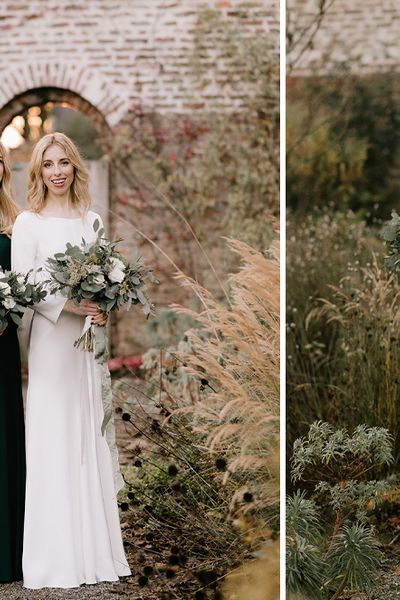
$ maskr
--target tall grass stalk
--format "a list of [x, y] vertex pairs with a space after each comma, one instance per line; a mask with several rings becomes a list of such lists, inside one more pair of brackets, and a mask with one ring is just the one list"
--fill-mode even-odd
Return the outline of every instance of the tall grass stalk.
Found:
[[[279, 576], [278, 543], [273, 532], [278, 530], [279, 476], [279, 248], [277, 241], [265, 255], [236, 240], [228, 240], [229, 246], [239, 257], [242, 266], [228, 279], [230, 303], [215, 299], [211, 293], [180, 271], [175, 277], [200, 300], [201, 312], [176, 306], [177, 313], [196, 323], [176, 348], [151, 350], [143, 357], [153, 403], [166, 418], [160, 428], [154, 426], [154, 415], [149, 419], [150, 431], [146, 436], [153, 446], [150, 454], [141, 459], [143, 464], [150, 463], [149, 472], [141, 482], [131, 479], [130, 484], [135, 496], [145, 493], [147, 503], [156, 507], [153, 511], [171, 526], [181, 530], [186, 543], [193, 537], [200, 541], [205, 555], [208, 551], [207, 570], [214, 564], [221, 577], [229, 572], [223, 591], [225, 600], [255, 598], [274, 600], [279, 596], [278, 584]], [[162, 464], [168, 456], [176, 460], [182, 485], [177, 504], [174, 494], [170, 494]], [[156, 486], [163, 486], [164, 494], [162, 506], [158, 506], [159, 500], [149, 498], [149, 486], [156, 476]], [[146, 428], [144, 410], [143, 423], [136, 408], [136, 419], [129, 418], [131, 427], [143, 435]], [[219, 550], [229, 540], [231, 550], [225, 554]], [[150, 467], [155, 464], [161, 466], [154, 475]], [[154, 442], [155, 432], [162, 437]], [[157, 527], [156, 520], [152, 520], [152, 526]]]
[[178, 275], [178, 279], [200, 298], [205, 309], [200, 313], [177, 307], [179, 313], [197, 319], [198, 327], [185, 332], [191, 351], [180, 353], [187, 373], [198, 380], [204, 390], [199, 402], [184, 408], [193, 417], [193, 430], [203, 438], [211, 453], [224, 455], [227, 460], [227, 467], [222, 484], [238, 474], [242, 482], [232, 498], [230, 508], [233, 514], [243, 515], [236, 520], [240, 523], [244, 516], [250, 517], [251, 526], [247, 528], [246, 535], [260, 540], [262, 551], [258, 560], [244, 565], [240, 570], [228, 578], [225, 587], [225, 598], [245, 599], [251, 597], [263, 599], [278, 597], [278, 581], [277, 545], [268, 540], [265, 516], [267, 507], [276, 507], [278, 502], [279, 386], [279, 256], [278, 243], [274, 243], [267, 258], [242, 242], [228, 239], [228, 244], [242, 259], [240, 270], [229, 278], [231, 302], [230, 307], [214, 300], [210, 293], [192, 280]]
[[[242, 242], [229, 240], [228, 244], [243, 259], [239, 272], [230, 276], [232, 307], [228, 308], [213, 299], [209, 292], [190, 279], [183, 280], [201, 300], [206, 309], [200, 314], [185, 308], [176, 307], [177, 312], [197, 319], [199, 327], [186, 332], [189, 344], [195, 351], [181, 354], [181, 358], [187, 364], [186, 372], [202, 381], [206, 389], [200, 402], [185, 409], [193, 414], [195, 431], [202, 434], [211, 452], [224, 452], [230, 458], [224, 481], [233, 473], [237, 471], [248, 473], [248, 488], [259, 490], [255, 497], [256, 502], [271, 504], [277, 501], [277, 468], [275, 452], [278, 446], [279, 396], [279, 260], [277, 242], [272, 246], [270, 258], [265, 257]], [[232, 499], [233, 503], [238, 500], [237, 496]]]
[[333, 298], [321, 300], [321, 306], [313, 311], [309, 316], [309, 321], [325, 319], [328, 324], [333, 323], [337, 329], [337, 360], [341, 367], [341, 373], [335, 373], [332, 381], [336, 391], [336, 400], [343, 409], [351, 405], [353, 409], [346, 414], [347, 420], [352, 419], [353, 423], [362, 422], [388, 428], [395, 440], [395, 453], [398, 460], [400, 453], [400, 440], [398, 430], [398, 423], [400, 416], [398, 401], [400, 390], [399, 376], [400, 368], [400, 347], [399, 343], [400, 329], [400, 285], [397, 277], [389, 273], [382, 263], [382, 256], [374, 255], [370, 266], [360, 269], [360, 282], [345, 281], [338, 287], [332, 286]]
[[321, 299], [332, 301], [335, 294], [334, 289], [349, 282], [358, 285], [362, 282], [361, 268], [371, 263], [372, 250], [378, 251], [383, 247], [370, 230], [350, 213], [334, 214], [328, 208], [311, 213], [305, 218], [297, 221], [292, 213], [288, 215], [287, 252], [287, 439], [289, 449], [297, 437], [303, 435], [314, 420], [321, 420], [351, 426], [370, 421], [364, 417], [358, 422], [354, 418], [358, 403], [353, 400], [343, 403], [342, 392], [348, 385], [347, 369], [348, 365], [343, 355], [338, 322], [330, 321], [316, 312], [321, 308]]

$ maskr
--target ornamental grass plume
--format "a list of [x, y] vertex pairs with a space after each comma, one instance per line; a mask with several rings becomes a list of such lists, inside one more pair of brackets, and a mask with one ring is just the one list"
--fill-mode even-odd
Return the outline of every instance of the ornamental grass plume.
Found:
[[373, 253], [370, 263], [350, 278], [344, 278], [338, 286], [331, 286], [331, 299], [320, 299], [319, 306], [309, 313], [307, 323], [311, 327], [314, 321], [325, 322], [335, 331], [335, 353], [331, 360], [333, 364], [330, 375], [330, 381], [325, 383], [325, 387], [331, 386], [336, 391], [334, 399], [336, 410], [345, 416], [345, 424], [351, 427], [362, 421], [370, 426], [386, 427], [393, 435], [395, 464], [399, 464], [400, 457], [400, 437], [398, 431], [400, 412], [398, 400], [400, 387], [399, 377], [400, 359], [399, 333], [400, 329], [400, 314], [398, 310], [400, 299], [400, 283], [396, 275], [389, 272], [383, 263], [381, 255]]
[[186, 332], [190, 350], [181, 354], [180, 359], [186, 364], [185, 371], [197, 379], [204, 388], [204, 392], [196, 404], [183, 410], [193, 413], [195, 431], [204, 435], [210, 452], [222, 453], [229, 458], [223, 479], [224, 483], [235, 472], [248, 473], [248, 488], [239, 490], [231, 502], [236, 503], [247, 492], [252, 492], [256, 503], [271, 505], [278, 501], [277, 464], [276, 452], [279, 442], [279, 266], [278, 242], [273, 245], [268, 257], [237, 240], [228, 240], [229, 247], [242, 257], [242, 266], [238, 272], [230, 276], [231, 307], [214, 300], [210, 293], [192, 280], [181, 275], [177, 276], [186, 286], [190, 286], [205, 308], [200, 314], [186, 308], [174, 307], [179, 312], [197, 320], [199, 327]]
[[181, 275], [182, 283], [196, 294], [204, 308], [202, 313], [175, 307], [178, 313], [187, 313], [191, 318], [182, 320], [194, 324], [175, 348], [152, 348], [142, 357], [147, 388], [140, 390], [132, 380], [119, 385], [117, 390], [124, 408], [120, 417], [134, 433], [142, 435], [149, 443], [139, 458], [133, 454], [125, 475], [129, 491], [125, 500], [129, 503], [133, 529], [140, 522], [154, 537], [152, 544], [179, 544], [179, 548], [162, 553], [162, 581], [186, 586], [190, 598], [205, 598], [215, 591], [215, 598], [247, 600], [251, 597], [272, 600], [279, 597], [278, 539], [273, 532], [278, 530], [279, 380], [279, 281], [278, 243], [265, 256], [241, 242], [229, 240], [229, 245], [242, 259], [241, 269], [230, 277], [230, 293], [220, 302], [191, 279]]
[[198, 327], [186, 332], [189, 350], [180, 354], [186, 372], [198, 381], [202, 391], [196, 404], [179, 409], [191, 414], [193, 431], [202, 436], [211, 453], [223, 454], [228, 462], [221, 478], [224, 485], [232, 476], [239, 484], [231, 499], [230, 511], [236, 515], [239, 528], [245, 516], [251, 520], [250, 526], [243, 527], [243, 535], [255, 541], [259, 538], [258, 560], [246, 563], [226, 579], [224, 598], [245, 599], [251, 597], [263, 599], [277, 598], [279, 593], [277, 547], [266, 535], [265, 510], [277, 506], [279, 499], [278, 473], [279, 413], [279, 254], [277, 241], [273, 244], [268, 254], [264, 255], [238, 240], [228, 240], [228, 246], [242, 258], [241, 268], [229, 278], [231, 306], [227, 306], [215, 300], [210, 293], [189, 278], [178, 276], [184, 285], [189, 286], [200, 300], [204, 309], [200, 314], [188, 309], [176, 307], [177, 311], [197, 320]]

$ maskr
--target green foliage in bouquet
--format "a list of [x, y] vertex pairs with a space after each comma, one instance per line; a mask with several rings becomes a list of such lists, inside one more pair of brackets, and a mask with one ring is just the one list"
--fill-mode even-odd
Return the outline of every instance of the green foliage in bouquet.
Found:
[[391, 220], [382, 228], [382, 237], [385, 241], [388, 255], [385, 258], [387, 267], [394, 273], [400, 273], [400, 217], [395, 210], [391, 212]]
[[104, 237], [104, 231], [101, 227], [98, 219], [92, 224], [98, 238], [93, 242], [87, 244], [83, 238], [81, 246], [67, 244], [65, 252], [56, 254], [47, 260], [48, 270], [52, 278], [51, 285], [51, 294], [59, 291], [78, 304], [84, 299], [89, 299], [98, 303], [102, 311], [108, 313], [125, 305], [128, 309], [135, 304], [140, 304], [146, 317], [151, 313], [152, 308], [146, 292], [146, 286], [144, 282], [146, 278], [152, 279], [150, 272], [146, 268], [141, 257], [137, 253], [132, 259], [131, 264], [119, 253], [115, 249], [120, 240], [109, 242]]
[[31, 307], [46, 298], [47, 292], [44, 288], [45, 283], [33, 283], [29, 281], [32, 270], [25, 274], [21, 274], [11, 271], [4, 271], [0, 268], [0, 332], [4, 331], [8, 325], [9, 318], [18, 326], [21, 322], [21, 315], [27, 307]]

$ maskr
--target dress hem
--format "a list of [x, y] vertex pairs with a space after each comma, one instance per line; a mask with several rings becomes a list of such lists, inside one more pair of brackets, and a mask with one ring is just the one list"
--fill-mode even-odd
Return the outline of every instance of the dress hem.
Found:
[[84, 580], [79, 583], [69, 585], [65, 585], [59, 586], [61, 585], [52, 584], [41, 586], [30, 586], [24, 583], [23, 584], [24, 589], [69, 589], [78, 588], [84, 585], [95, 585], [101, 583], [115, 583], [119, 582], [121, 577], [127, 577], [131, 576], [131, 572], [128, 574], [118, 576], [114, 579], [108, 578], [102, 578], [94, 580], [90, 580], [88, 581]]

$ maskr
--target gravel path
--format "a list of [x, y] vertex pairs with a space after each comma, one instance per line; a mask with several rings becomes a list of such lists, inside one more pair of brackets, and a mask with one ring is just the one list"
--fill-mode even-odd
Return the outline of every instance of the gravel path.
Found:
[[[69, 590], [48, 588], [37, 590], [29, 590], [23, 587], [21, 581], [8, 584], [2, 584], [0, 587], [0, 596], [1, 600], [88, 600], [96, 598], [98, 600], [117, 600], [121, 597], [127, 600], [128, 596], [121, 593], [124, 584], [119, 582], [113, 583], [101, 583], [94, 585], [84, 585], [79, 588], [74, 588]], [[140, 597], [139, 593], [138, 596], [129, 594], [129, 600], [134, 600]]]

